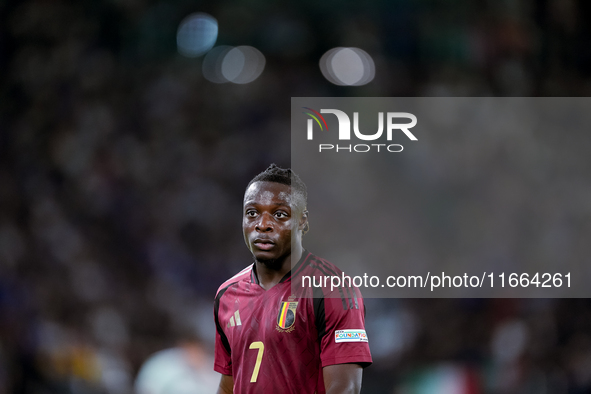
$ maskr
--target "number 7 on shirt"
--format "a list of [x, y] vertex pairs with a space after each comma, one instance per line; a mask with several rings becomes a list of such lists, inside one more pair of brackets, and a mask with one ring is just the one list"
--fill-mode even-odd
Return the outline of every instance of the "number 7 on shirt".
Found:
[[257, 342], [252, 342], [249, 347], [249, 349], [258, 349], [258, 352], [252, 376], [250, 382], [252, 383], [257, 381], [257, 379], [259, 372], [264, 350], [264, 346], [263, 342], [259, 341], [255, 341]]

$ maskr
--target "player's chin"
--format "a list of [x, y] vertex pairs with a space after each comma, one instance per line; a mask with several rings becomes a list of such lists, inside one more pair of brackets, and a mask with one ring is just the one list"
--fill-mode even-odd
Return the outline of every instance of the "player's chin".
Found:
[[262, 264], [271, 269], [277, 269], [281, 268], [282, 262], [283, 260], [280, 255], [274, 252], [268, 251], [253, 251], [253, 255], [257, 262]]
[[263, 250], [257, 249], [256, 247], [251, 250], [254, 257], [258, 262], [264, 263], [268, 261], [273, 261], [277, 259], [278, 257], [276, 251], [270, 250]]

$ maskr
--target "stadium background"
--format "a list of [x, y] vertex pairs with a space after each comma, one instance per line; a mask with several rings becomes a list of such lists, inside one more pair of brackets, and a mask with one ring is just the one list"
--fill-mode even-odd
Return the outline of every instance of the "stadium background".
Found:
[[[251, 261], [240, 232], [241, 200], [246, 183], [269, 164], [290, 165], [289, 112], [291, 96], [588, 96], [591, 89], [591, 3], [580, 0], [437, 1], [427, 0], [293, 2], [281, 5], [259, 0], [200, 3], [186, 0], [36, 1], [3, 0], [0, 11], [0, 393], [130, 393], [140, 365], [154, 352], [175, 347], [189, 354], [187, 386], [157, 392], [184, 393], [199, 377], [207, 381], [213, 336], [212, 299], [218, 284]], [[459, 299], [455, 300], [368, 300], [368, 328], [375, 364], [365, 371], [363, 393], [583, 393], [591, 391], [591, 306], [588, 300]], [[213, 83], [202, 76], [203, 56], [187, 57], [177, 52], [177, 29], [184, 18], [195, 12], [206, 12], [220, 23], [216, 45], [253, 45], [267, 60], [262, 74], [250, 84]], [[325, 79], [317, 65], [323, 53], [336, 46], [359, 47], [374, 58], [375, 80], [358, 87], [336, 86]], [[539, 218], [540, 225], [555, 229], [555, 237], [565, 236], [569, 223], [556, 227], [550, 215]]]

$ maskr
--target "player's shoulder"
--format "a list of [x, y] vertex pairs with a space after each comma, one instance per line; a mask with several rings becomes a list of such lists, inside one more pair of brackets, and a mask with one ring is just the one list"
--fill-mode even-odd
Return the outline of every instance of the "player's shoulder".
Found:
[[303, 263], [300, 272], [303, 275], [313, 275], [326, 276], [341, 275], [343, 272], [338, 266], [327, 260], [323, 258], [306, 251], [307, 256], [305, 258], [304, 265]]
[[337, 303], [341, 300], [344, 309], [358, 309], [362, 298], [360, 290], [353, 282], [352, 278], [345, 273], [335, 264], [328, 260], [310, 253], [306, 257], [302, 266], [296, 274], [295, 282], [297, 287], [310, 289], [315, 293], [314, 298], [324, 298]]
[[218, 289], [216, 293], [216, 298], [220, 297], [226, 290], [232, 286], [237, 284], [242, 281], [251, 281], [253, 273], [253, 264], [249, 265], [236, 274], [221, 284]]

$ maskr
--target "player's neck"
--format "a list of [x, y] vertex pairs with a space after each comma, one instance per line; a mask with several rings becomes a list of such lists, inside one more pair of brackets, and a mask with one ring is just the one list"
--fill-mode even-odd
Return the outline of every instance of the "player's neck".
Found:
[[287, 255], [283, 259], [276, 267], [272, 268], [261, 262], [255, 260], [256, 272], [260, 285], [264, 290], [269, 290], [280, 282], [291, 269], [293, 261], [297, 262], [301, 257], [303, 249], [301, 245], [297, 245], [292, 249], [291, 254]]

